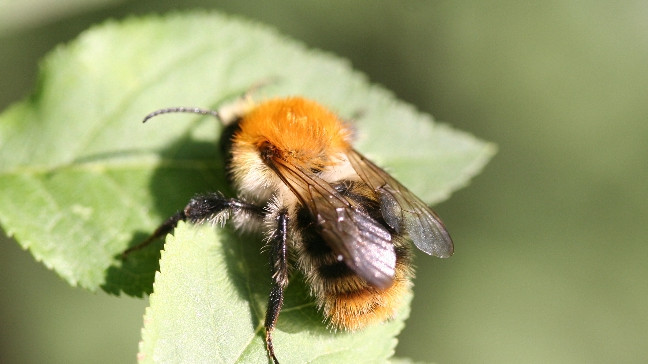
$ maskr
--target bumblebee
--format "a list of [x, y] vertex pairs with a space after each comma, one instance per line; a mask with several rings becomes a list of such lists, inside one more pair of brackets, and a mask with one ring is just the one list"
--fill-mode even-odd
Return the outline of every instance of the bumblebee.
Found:
[[213, 111], [196, 108], [167, 108], [149, 114], [144, 121], [160, 114], [172, 112], [188, 112], [214, 115], [223, 121], [230, 133], [225, 143], [229, 152], [228, 170], [238, 197], [229, 198], [218, 192], [198, 195], [191, 199], [184, 209], [169, 218], [143, 243], [124, 252], [135, 250], [172, 231], [180, 220], [194, 223], [231, 221], [236, 228], [264, 232], [269, 249], [272, 282], [265, 321], [267, 351], [273, 361], [278, 362], [273, 349], [272, 334], [282, 306], [284, 293], [289, 281], [289, 267], [294, 266], [302, 271], [312, 295], [330, 327], [352, 331], [390, 319], [402, 304], [407, 292], [411, 289], [413, 275], [411, 242], [425, 253], [442, 258], [453, 255], [453, 243], [442, 221], [428, 206], [395, 179], [352, 147], [352, 130], [335, 114], [314, 101], [299, 97], [271, 99], [254, 105], [249, 100], [230, 110]]

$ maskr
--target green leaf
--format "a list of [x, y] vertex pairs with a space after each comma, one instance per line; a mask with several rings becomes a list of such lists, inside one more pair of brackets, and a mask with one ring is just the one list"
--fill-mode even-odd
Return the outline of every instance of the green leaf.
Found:
[[102, 25], [85, 33], [69, 45], [57, 48], [43, 63], [35, 95], [0, 114], [0, 223], [22, 246], [73, 285], [137, 295], [150, 291], [157, 254], [150, 252], [122, 262], [115, 255], [145, 238], [163, 219], [182, 207], [194, 193], [227, 189], [221, 154], [214, 144], [221, 129], [214, 120], [186, 115], [165, 116], [142, 126], [142, 117], [152, 110], [173, 105], [216, 106], [264, 81], [279, 80], [261, 89], [257, 97], [301, 94], [319, 101], [345, 116], [363, 114], [354, 122], [358, 131], [357, 148], [386, 168], [430, 204], [443, 200], [477, 173], [493, 153], [493, 146], [433, 121], [430, 117], [399, 101], [382, 88], [369, 85], [362, 75], [351, 70], [346, 62], [323, 53], [312, 51], [263, 27], [215, 14], [194, 14], [136, 19]]
[[[161, 243], [133, 254], [125, 260], [118, 258], [121, 251], [143, 240], [161, 221], [183, 207], [193, 194], [218, 190], [232, 195], [226, 181], [222, 156], [215, 144], [220, 134], [219, 124], [210, 118], [187, 115], [167, 115], [143, 126], [140, 122], [148, 112], [168, 106], [216, 107], [260, 83], [277, 79], [254, 95], [258, 98], [301, 94], [325, 104], [346, 118], [361, 114], [354, 122], [358, 132], [357, 149], [386, 168], [430, 204], [440, 201], [462, 186], [485, 165], [495, 147], [437, 122], [399, 101], [382, 88], [374, 86], [342, 60], [321, 52], [312, 51], [262, 26], [212, 13], [191, 13], [107, 23], [86, 32], [70, 44], [57, 48], [42, 64], [38, 87], [32, 96], [0, 114], [0, 225], [23, 246], [72, 285], [138, 296], [152, 291]], [[253, 287], [253, 294], [263, 296], [270, 290], [267, 273], [237, 277], [232, 270], [199, 272], [199, 267], [223, 267], [223, 265], [196, 264], [194, 274], [209, 274], [192, 285], [195, 292], [208, 292], [231, 284], [251, 310], [246, 316], [223, 320], [230, 306], [196, 306], [192, 314], [211, 320], [226, 321], [230, 327], [247, 325], [257, 334], [244, 336], [260, 345], [249, 345], [250, 354], [264, 348], [258, 328], [266, 300], [239, 293]], [[310, 328], [322, 320], [311, 306], [298, 277], [293, 279], [288, 293], [293, 307], [305, 307], [282, 313], [277, 333], [278, 352], [294, 352], [286, 335], [307, 336], [312, 344], [324, 336], [319, 354], [346, 347], [328, 343], [328, 330]], [[261, 238], [237, 239], [227, 236], [223, 243], [243, 245], [259, 255]], [[147, 315], [159, 323], [155, 311], [169, 312], [178, 307], [153, 298], [153, 306]], [[172, 285], [185, 283], [169, 278], [155, 290], [173, 290]], [[228, 266], [240, 264], [238, 256], [224, 255]], [[163, 330], [146, 329], [157, 333], [159, 340], [167, 340]], [[196, 261], [212, 255], [196, 255]], [[219, 356], [228, 351], [221, 347]]]
[[[211, 362], [234, 363], [267, 363], [263, 324], [268, 293], [269, 271], [265, 256], [259, 254], [256, 239], [240, 239], [226, 231], [213, 229], [209, 226], [193, 227], [182, 223], [175, 231], [174, 235], [167, 238], [149, 307], [146, 313], [139, 359], [144, 363], [161, 361], [185, 363]], [[409, 313], [409, 307], [403, 308], [396, 319], [355, 333], [332, 333], [326, 327], [308, 294], [300, 276], [293, 278], [278, 324], [273, 336], [276, 353], [282, 363], [327, 362], [385, 362], [393, 353], [397, 342], [394, 338], [404, 325], [403, 320]]]

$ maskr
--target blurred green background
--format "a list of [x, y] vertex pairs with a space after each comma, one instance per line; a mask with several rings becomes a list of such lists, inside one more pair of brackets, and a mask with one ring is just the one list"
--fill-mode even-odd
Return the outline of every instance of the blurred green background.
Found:
[[[472, 185], [437, 207], [456, 242], [456, 256], [445, 261], [419, 256], [413, 313], [400, 339], [397, 355], [442, 363], [638, 363], [648, 361], [648, 233], [648, 3], [644, 1], [547, 1], [528, 4], [516, 1], [405, 1], [401, 2], [291, 1], [211, 1], [1, 0], [0, 5], [0, 110], [29, 94], [35, 82], [39, 59], [60, 43], [69, 41], [93, 24], [109, 19], [179, 9], [213, 8], [259, 20], [315, 48], [324, 49], [351, 60], [355, 68], [436, 118], [499, 145], [499, 153]], [[0, 363], [134, 363], [145, 300], [119, 298], [70, 287], [7, 238], [0, 239]]]

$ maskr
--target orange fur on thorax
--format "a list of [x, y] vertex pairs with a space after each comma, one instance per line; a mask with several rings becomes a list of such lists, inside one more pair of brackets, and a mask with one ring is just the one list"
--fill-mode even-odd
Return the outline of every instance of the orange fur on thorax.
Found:
[[301, 98], [296, 97], [284, 99], [273, 99], [261, 104], [245, 115], [240, 125], [240, 131], [234, 138], [235, 142], [252, 147], [258, 148], [264, 143], [269, 143], [287, 159], [295, 159], [302, 163], [324, 166], [335, 163], [335, 155], [346, 152], [350, 147], [350, 132], [339, 119], [336, 115], [317, 103]]

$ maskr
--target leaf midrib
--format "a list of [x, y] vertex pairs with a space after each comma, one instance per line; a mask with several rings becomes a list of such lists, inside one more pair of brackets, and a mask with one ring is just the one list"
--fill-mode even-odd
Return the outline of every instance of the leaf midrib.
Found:
[[167, 168], [181, 170], [193, 170], [204, 171], [218, 169], [212, 158], [198, 159], [182, 159], [160, 158], [153, 155], [149, 158], [139, 158], [136, 160], [104, 160], [100, 162], [75, 163], [55, 166], [47, 165], [22, 165], [0, 172], [0, 177], [7, 176], [11, 176], [40, 175], [64, 171], [85, 171], [104, 172], [108, 170], [127, 170], [136, 169], [140, 170], [147, 169]]

